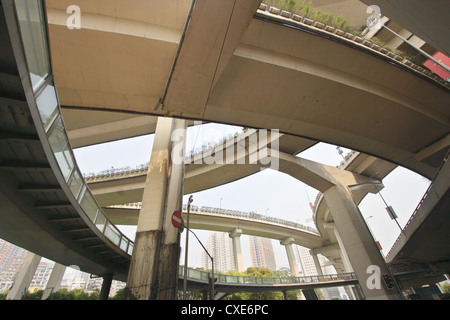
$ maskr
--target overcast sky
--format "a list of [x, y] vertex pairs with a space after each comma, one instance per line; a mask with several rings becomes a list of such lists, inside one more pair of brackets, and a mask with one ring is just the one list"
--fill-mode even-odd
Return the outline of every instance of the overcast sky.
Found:
[[[217, 207], [248, 212], [251, 211], [307, 225], [314, 226], [311, 221], [312, 213], [308, 202], [313, 202], [318, 192], [314, 189], [288, 175], [268, 169], [243, 179], [218, 187], [193, 194], [193, 205]], [[112, 168], [131, 167], [149, 162], [154, 135], [148, 135], [131, 139], [127, 139], [105, 144], [76, 149], [75, 154], [80, 169], [83, 173], [98, 172]], [[398, 223], [403, 227], [407, 222], [428, 187], [430, 182], [422, 177], [403, 168], [398, 168], [383, 180], [385, 187], [381, 193], [387, 203], [393, 207], [398, 216]], [[370, 194], [360, 203], [360, 209], [374, 236], [382, 245], [384, 255], [388, 252], [399, 235], [400, 230], [396, 222], [390, 219], [380, 196]], [[232, 134], [241, 128], [211, 124], [189, 128], [187, 135], [187, 150], [199, 148], [208, 141], [218, 141], [222, 136]], [[299, 155], [304, 158], [335, 166], [342, 162], [342, 157], [338, 154], [336, 146], [321, 143]], [[200, 267], [202, 250], [196, 239], [191, 236], [189, 242], [189, 266]], [[272, 240], [278, 268], [288, 266], [285, 249], [278, 241]], [[242, 235], [241, 241], [245, 269], [251, 265], [248, 236]], [[209, 231], [194, 230], [198, 237], [206, 246]], [[135, 227], [120, 227], [130, 238], [134, 239]], [[182, 236], [182, 249], [184, 251], [185, 231]], [[190, 194], [183, 197], [185, 204]], [[343, 149], [345, 154], [351, 150]], [[182, 258], [184, 264], [184, 252]]]

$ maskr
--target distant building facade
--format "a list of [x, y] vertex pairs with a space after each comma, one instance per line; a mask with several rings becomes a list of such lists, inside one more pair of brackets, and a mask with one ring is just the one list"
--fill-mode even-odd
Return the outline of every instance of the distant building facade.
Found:
[[[214, 259], [214, 268], [218, 271], [225, 272], [236, 269], [235, 265], [235, 261], [233, 252], [233, 248], [232, 239], [230, 238], [228, 233], [218, 232], [210, 232], [209, 234], [208, 241], [206, 247], [209, 253]], [[212, 269], [212, 265], [210, 257], [204, 251], [202, 254], [202, 264], [204, 269]]]
[[250, 244], [250, 252], [252, 264], [253, 267], [262, 268], [267, 268], [274, 271], [276, 270], [276, 263], [271, 239], [253, 236], [249, 236]]

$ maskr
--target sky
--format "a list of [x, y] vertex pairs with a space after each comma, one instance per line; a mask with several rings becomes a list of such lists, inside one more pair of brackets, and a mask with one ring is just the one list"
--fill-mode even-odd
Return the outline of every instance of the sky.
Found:
[[[247, 212], [251, 211], [291, 221], [310, 226], [314, 226], [309, 202], [314, 203], [318, 191], [283, 173], [268, 169], [248, 177], [214, 188], [183, 196], [183, 204], [187, 203], [188, 198], [192, 195], [194, 200], [191, 205], [216, 207]], [[84, 173], [94, 173], [113, 168], [132, 167], [147, 163], [150, 159], [154, 135], [147, 135], [98, 145], [75, 149], [74, 153], [80, 170]], [[430, 181], [404, 168], [397, 168], [383, 180], [384, 188], [381, 193], [387, 204], [393, 207], [398, 217], [397, 221], [401, 227], [404, 227], [429, 185]], [[368, 194], [358, 206], [375, 239], [381, 243], [383, 255], [387, 254], [400, 233], [399, 227], [395, 221], [390, 219], [385, 209], [385, 204], [379, 195]], [[239, 132], [242, 128], [215, 124], [209, 124], [188, 128], [186, 146], [186, 150], [197, 149], [207, 142], [216, 142], [222, 137]], [[307, 159], [334, 166], [343, 161], [335, 146], [323, 143], [319, 144], [298, 155]], [[189, 267], [201, 267], [202, 248], [195, 238], [190, 234], [189, 243]], [[272, 240], [276, 260], [277, 268], [289, 266], [285, 249], [278, 241]], [[241, 241], [244, 269], [251, 266], [248, 235], [241, 235]], [[205, 246], [210, 231], [193, 230]], [[134, 239], [136, 227], [118, 226], [126, 235]], [[183, 232], [181, 239], [182, 252], [179, 259], [184, 263], [184, 246], [186, 232]], [[352, 150], [342, 148], [344, 155]]]

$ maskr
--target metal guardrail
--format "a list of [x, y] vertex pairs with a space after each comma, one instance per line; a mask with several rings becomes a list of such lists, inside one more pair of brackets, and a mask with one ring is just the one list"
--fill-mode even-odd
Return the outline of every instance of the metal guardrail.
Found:
[[[231, 142], [238, 143], [244, 141], [239, 139], [243, 137], [242, 136], [247, 134], [250, 129], [244, 128], [233, 135], [224, 138], [214, 142], [209, 142], [204, 144], [201, 148], [193, 150], [189, 153], [185, 155], [185, 162], [191, 164], [195, 164], [199, 155], [205, 154], [209, 155], [214, 152], [214, 150], [221, 146], [229, 146]], [[90, 182], [94, 182], [95, 180], [110, 177], [115, 177], [136, 174], [146, 174], [149, 166], [149, 161], [145, 163], [137, 165], [133, 167], [129, 166], [118, 168], [112, 168], [100, 171], [96, 173], [92, 172], [87, 173], [83, 173], [84, 178]], [[256, 132], [258, 130], [252, 129]]]
[[[297, 223], [273, 217], [267, 216], [253, 212], [244, 212], [236, 210], [223, 209], [219, 208], [203, 206], [201, 207], [195, 206], [191, 206], [191, 213], [220, 215], [228, 217], [247, 218], [245, 219], [258, 220], [264, 222], [274, 223], [289, 227], [291, 227], [302, 230], [307, 231], [319, 235], [319, 233], [317, 229]], [[186, 206], [183, 206], [183, 210], [186, 210]]]
[[[356, 273], [345, 273], [343, 274], [321, 275], [315, 276], [293, 277], [259, 277], [243, 276], [219, 274], [215, 274], [215, 278], [217, 278], [216, 284], [226, 284], [235, 285], [239, 284], [246, 285], [261, 285], [261, 286], [298, 284], [322, 283], [331, 282], [351, 280], [357, 280]], [[188, 279], [208, 282], [211, 273], [204, 271], [188, 268], [187, 277]], [[179, 276], [184, 279], [184, 266], [179, 266]]]
[[267, 5], [262, 2], [256, 14], [264, 17], [278, 20], [282, 22], [288, 22], [293, 25], [297, 25], [310, 30], [313, 30], [337, 37], [348, 43], [352, 43], [355, 45], [365, 47], [380, 55], [385, 57], [424, 76], [447, 89], [450, 89], [450, 83], [431, 71], [420, 66], [403, 57], [395, 52], [387, 49], [372, 41], [330, 25], [304, 17], [300, 15], [272, 6]]

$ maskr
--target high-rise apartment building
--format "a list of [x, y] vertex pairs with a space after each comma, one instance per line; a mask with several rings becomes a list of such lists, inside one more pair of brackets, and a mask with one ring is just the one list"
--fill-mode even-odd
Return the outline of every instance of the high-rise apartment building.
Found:
[[294, 247], [294, 251], [296, 256], [296, 260], [298, 264], [299, 268], [298, 269], [301, 277], [302, 276], [311, 276], [318, 275], [317, 269], [313, 259], [309, 251], [310, 249], [301, 246], [295, 245]]
[[4, 240], [0, 239], [0, 272], [6, 271], [7, 272], [17, 272], [22, 264], [24, 259], [27, 252], [26, 250], [16, 246]]
[[271, 239], [252, 236], [249, 236], [250, 244], [250, 250], [252, 265], [254, 267], [263, 268], [267, 268], [271, 270], [276, 270], [276, 263], [272, 243]]
[[[228, 233], [218, 232], [210, 232], [207, 243], [206, 247], [209, 253], [214, 259], [214, 268], [218, 271], [225, 272], [236, 269], [235, 265], [235, 261], [233, 253], [233, 246], [232, 241]], [[204, 252], [202, 253], [203, 269], [211, 269], [212, 267], [211, 260], [209, 256]]]

